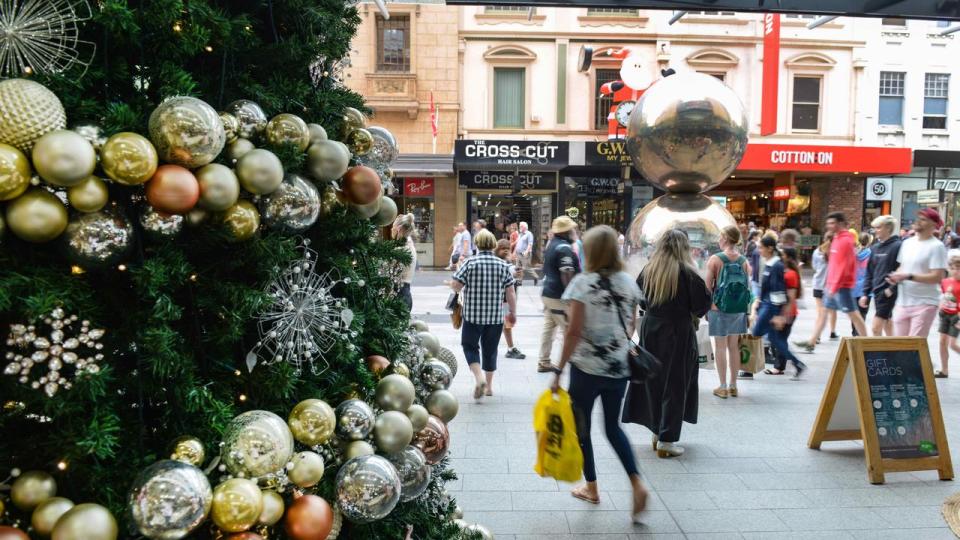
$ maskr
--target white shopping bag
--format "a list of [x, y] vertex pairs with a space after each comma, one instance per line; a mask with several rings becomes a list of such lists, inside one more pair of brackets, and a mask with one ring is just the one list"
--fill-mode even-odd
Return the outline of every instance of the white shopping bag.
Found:
[[701, 369], [715, 369], [715, 357], [713, 349], [712, 339], [709, 335], [708, 324], [705, 320], [702, 320], [697, 331], [698, 353], [698, 361]]

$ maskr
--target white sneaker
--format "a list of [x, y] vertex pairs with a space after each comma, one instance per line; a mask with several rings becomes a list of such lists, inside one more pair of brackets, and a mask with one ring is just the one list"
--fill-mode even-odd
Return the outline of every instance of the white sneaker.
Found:
[[685, 449], [675, 443], [659, 441], [657, 444], [657, 453], [660, 458], [678, 457], [684, 454]]

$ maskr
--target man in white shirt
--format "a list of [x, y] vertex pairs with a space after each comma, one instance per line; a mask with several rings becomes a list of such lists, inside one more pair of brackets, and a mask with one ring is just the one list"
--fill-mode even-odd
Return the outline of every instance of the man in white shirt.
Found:
[[[532, 251], [534, 243], [533, 233], [529, 231], [528, 222], [519, 222], [519, 237], [514, 250], [514, 255], [522, 272], [521, 276], [525, 275], [531, 268]], [[521, 277], [521, 282], [523, 281], [523, 277]]]
[[912, 227], [916, 234], [902, 242], [897, 260], [900, 264], [897, 271], [889, 275], [887, 281], [892, 285], [899, 285], [897, 299], [893, 314], [894, 332], [896, 336], [913, 336], [926, 338], [937, 315], [940, 296], [940, 282], [944, 279], [948, 266], [947, 251], [942, 242], [933, 236], [933, 232], [943, 226], [943, 222], [938, 212], [932, 208], [924, 208], [919, 211]]

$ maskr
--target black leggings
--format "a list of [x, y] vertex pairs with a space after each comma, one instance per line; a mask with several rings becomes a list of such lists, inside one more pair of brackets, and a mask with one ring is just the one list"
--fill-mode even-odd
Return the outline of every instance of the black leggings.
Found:
[[628, 475], [638, 475], [637, 465], [628, 438], [620, 426], [619, 419], [627, 382], [627, 378], [613, 378], [588, 374], [571, 365], [569, 388], [580, 447], [583, 455], [583, 469], [585, 481], [596, 482], [596, 471], [591, 439], [591, 429], [592, 409], [597, 397], [601, 398], [606, 436], [619, 458]]

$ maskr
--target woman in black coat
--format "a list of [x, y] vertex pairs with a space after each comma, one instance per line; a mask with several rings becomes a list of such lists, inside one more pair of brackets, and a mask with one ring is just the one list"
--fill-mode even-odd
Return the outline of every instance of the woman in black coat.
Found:
[[640, 344], [663, 363], [663, 368], [659, 374], [641, 384], [631, 383], [628, 388], [623, 413], [623, 421], [644, 425], [654, 433], [654, 446], [660, 458], [683, 455], [684, 449], [678, 445], [683, 421], [696, 424], [698, 408], [698, 353], [696, 333], [698, 318], [703, 317], [711, 307], [711, 298], [704, 281], [697, 272], [691, 257], [688, 236], [681, 230], [669, 230], [661, 237], [649, 262], [638, 277], [637, 283], [643, 293], [641, 307], [645, 311], [639, 330]]

